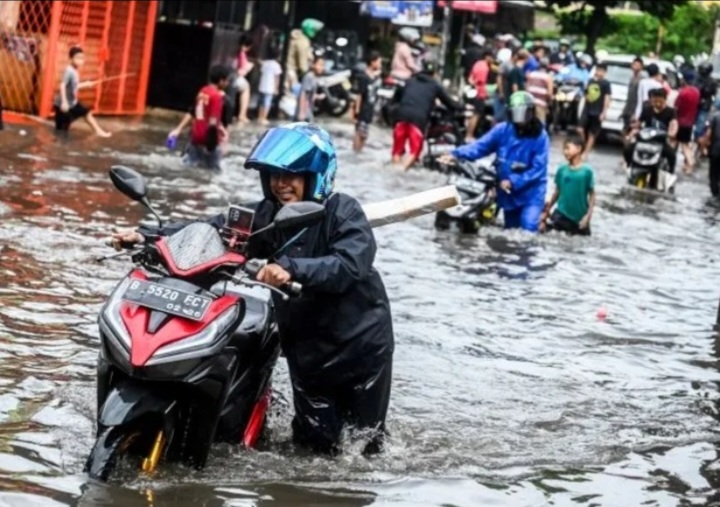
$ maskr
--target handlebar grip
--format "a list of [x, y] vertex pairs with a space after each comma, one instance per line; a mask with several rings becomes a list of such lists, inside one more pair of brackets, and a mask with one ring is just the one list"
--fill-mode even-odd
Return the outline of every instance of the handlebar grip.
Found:
[[[127, 242], [121, 241], [120, 244], [121, 249], [133, 250], [136, 245], [136, 243]], [[114, 248], [112, 237], [109, 237], [104, 240], [104, 244], [109, 247]]]
[[283, 288], [289, 293], [293, 295], [298, 296], [302, 293], [303, 288], [302, 284], [301, 284], [297, 282], [287, 282], [289, 283], [285, 284]]

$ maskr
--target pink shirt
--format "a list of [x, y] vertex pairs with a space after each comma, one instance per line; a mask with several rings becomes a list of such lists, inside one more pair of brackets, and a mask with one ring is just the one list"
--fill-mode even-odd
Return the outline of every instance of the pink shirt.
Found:
[[490, 70], [489, 66], [485, 60], [479, 60], [474, 65], [471, 71], [470, 78], [475, 85], [477, 92], [477, 99], [487, 99], [488, 96], [486, 86]]
[[248, 71], [247, 67], [249, 62], [246, 52], [243, 50], [241, 50], [238, 55], [237, 62], [237, 66], [238, 72], [241, 76], [245, 76]]
[[391, 65], [391, 75], [398, 79], [406, 80], [410, 78], [412, 74], [419, 71], [420, 69], [414, 60], [412, 55], [412, 51], [409, 45], [403, 42], [396, 42], [395, 49]]

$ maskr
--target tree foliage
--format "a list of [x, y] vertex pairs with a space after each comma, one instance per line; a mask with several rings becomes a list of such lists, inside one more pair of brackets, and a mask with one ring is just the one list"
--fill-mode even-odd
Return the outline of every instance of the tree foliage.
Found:
[[[615, 18], [609, 15], [608, 9], [622, 6], [624, 2], [620, 0], [586, 0], [576, 9], [561, 11], [557, 10], [573, 7], [579, 3], [574, 0], [546, 0], [546, 5], [557, 12], [558, 20], [564, 33], [585, 35], [587, 43], [586, 51], [593, 54], [599, 38], [604, 35], [609, 35], [616, 32], [619, 28]], [[677, 7], [687, 4], [688, 0], [640, 0], [636, 2], [641, 11], [660, 20], [668, 19], [672, 17]]]

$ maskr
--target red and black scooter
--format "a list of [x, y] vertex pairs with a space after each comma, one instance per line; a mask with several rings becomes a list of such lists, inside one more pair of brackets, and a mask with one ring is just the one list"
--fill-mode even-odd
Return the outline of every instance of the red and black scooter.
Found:
[[[97, 386], [97, 438], [84, 468], [94, 479], [107, 480], [119, 457], [126, 456], [146, 472], [153, 472], [161, 462], [180, 462], [199, 468], [204, 467], [212, 442], [223, 441], [254, 447], [263, 430], [270, 398], [270, 378], [279, 353], [279, 341], [268, 290], [298, 294], [302, 288], [294, 282], [280, 291], [253, 280], [265, 261], [245, 258], [246, 246], [251, 236], [276, 228], [303, 228], [321, 220], [325, 212], [323, 205], [308, 202], [285, 205], [267, 228], [251, 234], [253, 212], [249, 209], [231, 206], [224, 230], [220, 231], [205, 222], [193, 223], [169, 237], [151, 237], [140, 247], [126, 245], [128, 250], [99, 260], [130, 254], [135, 266], [114, 290], [99, 315], [100, 341]], [[116, 188], [130, 198], [143, 204], [162, 222], [147, 200], [144, 178], [132, 169], [117, 166], [110, 169], [110, 177]]]

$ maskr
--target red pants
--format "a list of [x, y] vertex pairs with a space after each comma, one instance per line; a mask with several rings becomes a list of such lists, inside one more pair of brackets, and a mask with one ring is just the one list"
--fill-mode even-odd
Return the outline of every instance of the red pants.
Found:
[[400, 156], [404, 155], [406, 142], [409, 142], [410, 148], [410, 152], [415, 158], [419, 158], [422, 151], [424, 140], [424, 136], [421, 130], [414, 124], [407, 122], [396, 122], [393, 132], [393, 143], [392, 156]]

